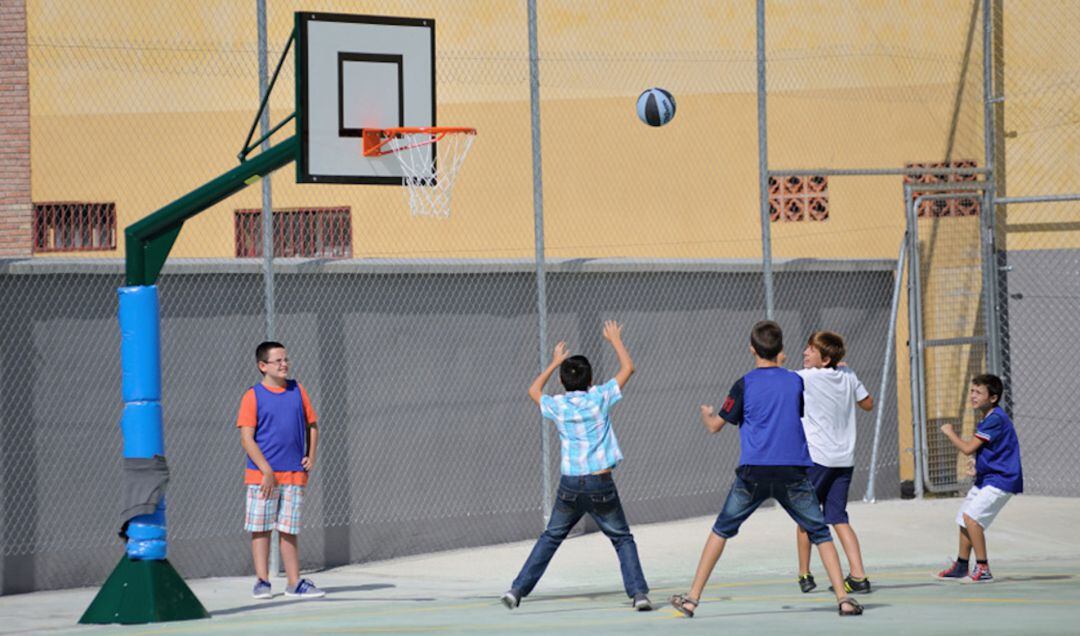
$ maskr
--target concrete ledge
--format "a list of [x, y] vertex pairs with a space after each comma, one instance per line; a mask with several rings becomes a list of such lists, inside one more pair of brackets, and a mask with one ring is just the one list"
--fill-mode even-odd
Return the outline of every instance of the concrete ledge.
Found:
[[[535, 272], [536, 264], [532, 260], [380, 259], [276, 259], [273, 270], [279, 274], [490, 274]], [[647, 273], [669, 272], [690, 273], [761, 273], [763, 264], [756, 260], [714, 259], [661, 259], [641, 260], [619, 259], [560, 259], [546, 261], [546, 272], [551, 273]], [[38, 258], [0, 260], [0, 275], [54, 275], [58, 274], [123, 275], [125, 266], [122, 259], [67, 259]], [[894, 271], [896, 261], [885, 259], [789, 259], [773, 261], [774, 272], [855, 272]], [[258, 259], [171, 259], [164, 268], [164, 275], [229, 274], [255, 275], [262, 272], [263, 262]]]

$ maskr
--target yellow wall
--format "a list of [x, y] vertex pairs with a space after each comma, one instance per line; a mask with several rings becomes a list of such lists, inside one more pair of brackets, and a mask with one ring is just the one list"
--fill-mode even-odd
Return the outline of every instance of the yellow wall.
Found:
[[[546, 251], [549, 257], [760, 258], [753, 4], [743, 0], [613, 1], [544, 0], [539, 7]], [[237, 0], [99, 0], [89, 3], [28, 0], [31, 87], [32, 189], [34, 201], [115, 201], [120, 229], [232, 167], [258, 102], [254, 4]], [[972, 159], [983, 165], [980, 29], [968, 59], [968, 75], [961, 76], [973, 1], [925, 0], [916, 2], [803, 0], [768, 3], [769, 151], [771, 168], [898, 168], [909, 162]], [[423, 0], [406, 4], [389, 0], [270, 0], [271, 65], [292, 28], [292, 11], [311, 10], [432, 17], [437, 20], [439, 123], [476, 126], [481, 132], [455, 190], [453, 217], [441, 222], [411, 218], [397, 187], [296, 185], [292, 165], [273, 176], [274, 207], [351, 206], [354, 256], [361, 258], [531, 258], [534, 242], [526, 3], [506, 0]], [[1023, 96], [1006, 104], [1009, 195], [1080, 190], [1076, 136], [1060, 135], [1067, 113], [1075, 62], [1025, 32], [1056, 20], [1044, 3], [1024, 3], [1022, 20], [1009, 13], [1006, 42], [1010, 90]], [[904, 229], [902, 187], [898, 177], [836, 177], [829, 182], [830, 219], [823, 223], [782, 223], [771, 226], [775, 258], [895, 258]], [[260, 189], [254, 186], [186, 223], [172, 257], [232, 257], [234, 209], [260, 206]], [[663, 86], [676, 94], [679, 113], [670, 125], [656, 130], [637, 122], [633, 100], [647, 86]], [[896, 340], [900, 422], [909, 422], [906, 297]], [[1010, 239], [1009, 249], [1080, 247], [1080, 232], [1025, 233]], [[293, 110], [293, 66], [290, 58], [270, 104], [275, 120]], [[1068, 211], [1031, 213], [1017, 206], [1008, 223], [1076, 222]], [[901, 452], [901, 476], [912, 478], [911, 455]], [[900, 425], [900, 451], [911, 445], [910, 425]], [[123, 240], [115, 252], [89, 252], [80, 256], [123, 257]]]

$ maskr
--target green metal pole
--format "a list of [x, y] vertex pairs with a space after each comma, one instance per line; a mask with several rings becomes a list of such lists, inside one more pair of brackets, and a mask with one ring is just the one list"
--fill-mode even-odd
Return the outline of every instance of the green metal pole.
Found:
[[126, 259], [126, 279], [129, 286], [154, 284], [184, 222], [277, 169], [295, 160], [299, 149], [298, 139], [294, 136], [265, 151], [163, 207], [125, 229]]

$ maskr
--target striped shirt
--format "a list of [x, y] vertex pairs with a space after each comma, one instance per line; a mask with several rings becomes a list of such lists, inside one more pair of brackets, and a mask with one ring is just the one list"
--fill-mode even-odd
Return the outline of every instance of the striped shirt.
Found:
[[609, 409], [623, 397], [616, 379], [612, 379], [603, 385], [590, 387], [588, 391], [576, 391], [554, 396], [542, 395], [540, 403], [542, 416], [553, 421], [560, 435], [561, 451], [561, 474], [571, 476], [591, 474], [614, 467], [624, 459], [609, 419]]

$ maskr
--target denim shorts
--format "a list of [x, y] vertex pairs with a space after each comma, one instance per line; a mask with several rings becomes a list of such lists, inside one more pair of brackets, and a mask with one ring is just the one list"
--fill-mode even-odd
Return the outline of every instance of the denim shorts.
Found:
[[833, 541], [812, 485], [807, 477], [807, 468], [797, 466], [739, 466], [735, 472], [736, 476], [724, 505], [712, 529], [714, 533], [723, 538], [731, 538], [737, 535], [740, 526], [762, 503], [771, 498], [775, 499], [795, 522], [807, 532], [812, 542], [816, 544]]
[[812, 484], [823, 509], [825, 522], [829, 525], [840, 524], [847, 524], [849, 519], [846, 509], [853, 471], [853, 467], [828, 467], [815, 464], [808, 472], [808, 477]]

